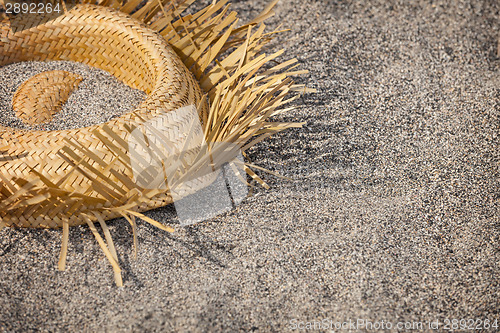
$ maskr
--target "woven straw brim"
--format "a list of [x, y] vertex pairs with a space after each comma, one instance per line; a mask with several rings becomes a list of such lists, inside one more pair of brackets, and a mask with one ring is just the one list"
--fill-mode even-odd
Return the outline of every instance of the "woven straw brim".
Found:
[[[221, 153], [227, 161], [232, 161], [237, 152], [243, 152], [273, 134], [302, 124], [269, 121], [270, 117], [289, 110], [280, 106], [296, 98], [285, 99], [290, 91], [308, 92], [305, 87], [293, 85], [289, 77], [306, 71], [291, 71], [296, 65], [295, 59], [269, 66], [283, 51], [268, 55], [261, 53], [263, 46], [272, 39], [262, 22], [271, 15], [274, 2], [249, 24], [237, 28], [237, 14], [229, 11], [225, 1], [216, 2], [196, 13], [184, 16], [180, 15], [194, 0], [177, 3], [168, 0], [143, 2], [138, 0], [121, 1], [101, 0], [94, 4], [81, 4], [67, 10], [64, 14], [36, 22], [26, 21], [24, 27], [15, 26], [6, 18], [0, 26], [0, 66], [27, 60], [68, 60], [80, 62], [108, 71], [123, 82], [148, 94], [147, 99], [133, 111], [107, 123], [85, 128], [60, 131], [24, 131], [0, 127], [0, 228], [7, 226], [63, 228], [63, 240], [59, 269], [65, 268], [69, 226], [87, 223], [114, 268], [117, 285], [122, 285], [118, 259], [105, 220], [123, 216], [131, 225], [135, 234], [135, 219], [139, 218], [166, 231], [174, 230], [145, 216], [141, 212], [171, 203], [175, 184], [166, 189], [145, 189], [136, 184], [131, 166], [133, 157], [129, 153], [128, 139], [136, 128], [160, 115], [167, 115], [165, 128], [184, 128], [187, 121], [172, 111], [195, 105], [208, 148], [191, 151], [181, 155], [190, 162], [178, 179], [190, 179], [189, 188], [182, 188], [185, 196], [211, 184], [216, 174], [198, 176], [195, 166], [212, 161], [216, 143], [233, 147]], [[60, 100], [48, 99], [45, 92], [20, 88], [17, 98], [28, 102], [16, 104], [20, 114], [29, 121], [43, 121], [59, 109], [59, 104], [74, 87], [62, 89]], [[265, 183], [252, 169], [263, 169], [247, 162], [242, 165], [252, 180], [266, 187]], [[66, 74], [48, 73], [45, 79], [72, 85], [77, 78], [68, 80]], [[98, 221], [104, 232], [103, 240], [93, 223]], [[32, 100], [36, 100], [39, 106], [29, 106]]]
[[[22, 207], [15, 210], [11, 209], [3, 218], [5, 224], [30, 227], [61, 227], [64, 220], [71, 225], [86, 223], [79, 213], [83, 212], [92, 216], [97, 213], [106, 219], [122, 216], [119, 212], [103, 209], [122, 206], [129, 202], [130, 190], [138, 188], [122, 181], [110, 172], [102, 173], [107, 176], [106, 183], [114, 185], [113, 193], [96, 188], [91, 178], [81, 172], [70, 172], [79, 158], [73, 158], [74, 151], [63, 154], [69, 139], [92, 152], [97, 156], [84, 162], [87, 169], [96, 170], [109, 166], [116, 155], [98, 135], [106, 135], [110, 141], [117, 141], [105, 133], [105, 128], [126, 143], [130, 134], [128, 130], [136, 123], [146, 121], [160, 114], [190, 105], [200, 106], [200, 117], [206, 119], [208, 106], [195, 79], [164, 39], [124, 13], [100, 6], [90, 5], [78, 5], [56, 19], [30, 29], [8, 34], [7, 41], [0, 48], [0, 66], [20, 61], [39, 60], [64, 60], [81, 62], [108, 71], [125, 83], [148, 94], [146, 100], [134, 111], [107, 123], [79, 129], [56, 131], [26, 131], [7, 129], [0, 133], [0, 146], [9, 147], [5, 154], [17, 157], [0, 163], [0, 172], [5, 179], [22, 179], [30, 183], [38, 180], [40, 175], [54, 183], [59, 183], [64, 177], [64, 185], [58, 188], [69, 193], [80, 193], [92, 198], [107, 200], [103, 202], [84, 203], [76, 210], [67, 203], [56, 210], [39, 211], [35, 213]], [[140, 211], [152, 209], [173, 202], [167, 193], [162, 193], [136, 207]], [[115, 162], [114, 170], [121, 178], [134, 179], [130, 169], [122, 165], [131, 163], [126, 159], [121, 163]], [[192, 188], [193, 192], [209, 183], [201, 182]], [[45, 90], [31, 90], [32, 95], [43, 94]], [[173, 124], [183, 119], [172, 119]], [[36, 101], [41, 96], [33, 96]], [[125, 146], [121, 153], [126, 154]]]

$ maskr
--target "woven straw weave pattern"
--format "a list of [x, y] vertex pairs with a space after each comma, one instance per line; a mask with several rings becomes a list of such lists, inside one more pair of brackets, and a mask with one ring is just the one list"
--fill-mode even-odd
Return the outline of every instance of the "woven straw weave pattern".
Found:
[[50, 121], [56, 113], [60, 111], [74, 89], [76, 89], [83, 78], [76, 74], [61, 70], [42, 72], [32, 77], [26, 81], [19, 87], [14, 95], [12, 102], [12, 107], [16, 112], [16, 116], [29, 125], [42, 124]]
[[[208, 106], [196, 81], [168, 44], [160, 36], [125, 14], [104, 7], [89, 5], [78, 5], [56, 19], [30, 29], [13, 32], [4, 26], [0, 31], [2, 40], [7, 42], [0, 44], [0, 66], [20, 61], [37, 60], [65, 60], [81, 62], [107, 71], [131, 87], [145, 91], [149, 97], [135, 110], [107, 123], [90, 127], [60, 131], [23, 131], [0, 127], [0, 147], [8, 147], [4, 155], [13, 157], [0, 159], [0, 174], [9, 179], [20, 177], [29, 181], [33, 169], [45, 177], [56, 182], [64, 177], [72, 169], [73, 165], [60, 155], [60, 150], [67, 145], [68, 138], [85, 147], [105, 163], [111, 163], [115, 156], [96, 134], [101, 132], [106, 125], [122, 140], [126, 142], [132, 125], [137, 121], [144, 122], [160, 114], [190, 105], [199, 106], [201, 121], [208, 111]], [[97, 212], [105, 219], [122, 216], [118, 212], [103, 209], [103, 207], [115, 207], [125, 204], [132, 193], [112, 174], [111, 179], [116, 180], [117, 190], [124, 196], [108, 198], [107, 204], [84, 205], [76, 209], [70, 205], [61, 205], [57, 210], [33, 212], [33, 208], [29, 209], [18, 208], [2, 218], [6, 226], [38, 227], [62, 227], [61, 215], [70, 225], [86, 223], [78, 214]], [[74, 173], [64, 181], [64, 190], [102, 198], [82, 174]], [[169, 204], [172, 200], [166, 190], [134, 208], [138, 212]], [[123, 168], [116, 171], [132, 180], [129, 169]], [[209, 184], [209, 178], [197, 183], [198, 189]], [[88, 168], [99, 167], [94, 160], [90, 160]], [[183, 120], [172, 119], [173, 123]]]

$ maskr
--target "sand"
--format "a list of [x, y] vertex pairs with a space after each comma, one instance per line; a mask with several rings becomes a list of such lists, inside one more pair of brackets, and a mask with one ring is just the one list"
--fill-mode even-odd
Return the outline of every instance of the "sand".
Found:
[[[80, 128], [103, 123], [131, 111], [147, 97], [144, 92], [127, 86], [105, 71], [79, 63], [67, 61], [51, 61], [47, 62], [31, 61], [11, 64], [0, 68], [0, 108], [2, 112], [0, 116], [0, 125], [18, 129], [39, 130], [59, 130]], [[50, 122], [32, 126], [24, 123], [17, 117], [12, 107], [12, 99], [21, 84], [31, 77], [42, 72], [54, 70], [63, 70], [80, 75], [83, 80], [70, 96], [60, 112], [56, 113]]]
[[[248, 153], [253, 162], [294, 179], [289, 181], [263, 175], [272, 187], [269, 191], [259, 187], [233, 211], [168, 235], [142, 222], [138, 233], [139, 245], [137, 261], [133, 257], [131, 228], [122, 219], [110, 223], [123, 270], [124, 288], [115, 287], [111, 268], [87, 227], [71, 228], [67, 272], [56, 271], [61, 237], [61, 231], [4, 229], [0, 236], [0, 331], [168, 332], [243, 331], [277, 332], [290, 331], [300, 323], [325, 320], [326, 324], [362, 319], [377, 323], [422, 322], [422, 331], [430, 331], [429, 322], [439, 321], [441, 332], [446, 319], [500, 320], [500, 280], [499, 157], [500, 59], [497, 53], [499, 32], [499, 4], [495, 1], [429, 1], [395, 2], [282, 0], [277, 7], [277, 16], [268, 23], [270, 28], [283, 24], [292, 31], [279, 36], [269, 52], [285, 47], [287, 57], [298, 57], [301, 69], [310, 69], [310, 73], [296, 80], [318, 90], [295, 101], [298, 109], [279, 119], [307, 121], [303, 129], [291, 130], [263, 142]], [[244, 21], [264, 8], [266, 1], [242, 1], [234, 3]], [[150, 216], [175, 227], [177, 216], [172, 206], [149, 212]]]

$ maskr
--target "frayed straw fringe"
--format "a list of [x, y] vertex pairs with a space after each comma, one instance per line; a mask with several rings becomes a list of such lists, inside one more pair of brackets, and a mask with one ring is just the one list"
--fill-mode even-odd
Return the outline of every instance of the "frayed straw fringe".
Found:
[[[84, 1], [79, 3], [95, 4], [116, 9], [142, 22], [149, 28], [160, 33], [190, 71], [209, 100], [209, 109], [205, 111], [199, 106], [206, 142], [227, 142], [244, 152], [266, 138], [285, 129], [301, 127], [303, 123], [268, 121], [275, 115], [294, 109], [281, 107], [298, 97], [286, 98], [291, 91], [304, 93], [314, 91], [301, 85], [294, 85], [289, 76], [308, 72], [303, 70], [296, 70], [297, 60], [293, 59], [279, 63], [272, 67], [267, 66], [285, 53], [281, 50], [269, 55], [262, 53], [263, 48], [277, 31], [266, 33], [264, 21], [273, 15], [272, 10], [278, 0], [272, 1], [265, 10], [249, 23], [238, 27], [237, 13], [229, 11], [227, 0], [217, 1], [195, 13], [182, 16], [183, 12], [195, 1], [150, 0], [145, 3], [141, 0], [120, 1], [116, 0]], [[29, 166], [25, 170], [31, 177], [17, 177], [10, 179], [0, 173], [0, 230], [6, 226], [40, 227], [45, 225], [31, 221], [29, 216], [45, 216], [52, 221], [48, 226], [63, 227], [62, 243], [58, 268], [65, 271], [68, 248], [69, 226], [76, 224], [68, 218], [77, 215], [81, 223], [87, 224], [114, 269], [116, 285], [123, 286], [118, 256], [105, 220], [120, 216], [125, 218], [132, 227], [134, 243], [134, 255], [137, 256], [136, 217], [162, 230], [171, 232], [175, 230], [146, 216], [140, 212], [172, 202], [161, 197], [163, 191], [141, 189], [130, 179], [131, 167], [131, 157], [127, 155], [127, 142], [111, 127], [105, 124], [93, 132], [99, 143], [111, 152], [112, 159], [104, 160], [85, 145], [70, 137], [64, 138], [66, 144], [58, 153], [59, 157], [69, 165], [67, 171], [57, 179], [49, 179], [42, 170]], [[264, 171], [277, 175], [253, 164], [240, 162], [238, 166], [244, 169], [251, 178], [266, 188], [270, 188], [252, 169]], [[76, 175], [90, 184], [85, 191], [75, 191], [68, 183]], [[24, 153], [13, 156], [7, 147], [0, 147], [0, 162], [25, 157]], [[205, 153], [194, 164], [200, 165], [207, 162]], [[236, 165], [230, 165], [243, 182], [248, 183], [237, 170]], [[100, 225], [104, 240], [93, 223], [97, 221]], [[125, 125], [128, 134], [134, 130], [133, 126]], [[191, 176], [196, 173], [193, 168], [185, 172]], [[88, 207], [102, 207], [93, 210]]]

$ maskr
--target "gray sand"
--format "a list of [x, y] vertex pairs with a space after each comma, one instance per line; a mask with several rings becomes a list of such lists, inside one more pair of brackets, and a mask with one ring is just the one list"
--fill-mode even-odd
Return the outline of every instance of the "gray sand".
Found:
[[[295, 179], [289, 182], [264, 175], [272, 187], [269, 191], [258, 187], [237, 209], [205, 222], [167, 234], [142, 222], [138, 231], [139, 248], [137, 261], [133, 258], [131, 229], [122, 219], [110, 223], [123, 270], [125, 288], [115, 288], [111, 268], [87, 227], [71, 228], [67, 272], [56, 271], [61, 232], [48, 230], [2, 230], [0, 244], [0, 331], [101, 331], [114, 332], [289, 331], [296, 322], [329, 319], [334, 322], [363, 319], [375, 322], [424, 322], [425, 331], [430, 331], [426, 322], [438, 320], [455, 319], [500, 319], [500, 271], [499, 168], [500, 60], [497, 54], [500, 8], [497, 1], [428, 1], [401, 2], [281, 0], [269, 27], [283, 23], [292, 30], [273, 43], [273, 51], [281, 46], [311, 72], [297, 80], [319, 90], [317, 94], [302, 96], [296, 103], [300, 108], [279, 119], [307, 121], [307, 126], [272, 137], [248, 153], [255, 163]], [[264, 8], [266, 1], [239, 1], [234, 5], [246, 20]], [[172, 206], [149, 213], [151, 217], [176, 226], [176, 215]]]
[[[119, 81], [113, 76], [105, 71], [85, 65], [85, 64], [66, 61], [57, 61], [45, 62], [33, 61], [15, 63], [0, 68], [0, 111], [0, 125], [21, 129], [50, 130], [56, 130], [80, 128], [102, 123], [133, 110], [147, 95], [143, 92], [129, 87]], [[84, 79], [70, 96], [60, 112], [58, 112], [50, 122], [34, 126], [29, 126], [16, 117], [15, 112], [12, 108], [12, 98], [20, 85], [31, 77], [39, 73], [53, 70], [65, 70], [79, 75]]]

